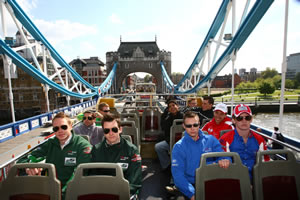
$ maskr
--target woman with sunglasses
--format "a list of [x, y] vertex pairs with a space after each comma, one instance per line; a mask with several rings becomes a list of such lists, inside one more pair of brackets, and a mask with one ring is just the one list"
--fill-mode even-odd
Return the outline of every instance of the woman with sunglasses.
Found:
[[[76, 135], [72, 132], [72, 123], [70, 118], [64, 112], [60, 112], [54, 117], [52, 121], [53, 129], [55, 137], [48, 139], [48, 141], [41, 145], [41, 146], [25, 157], [21, 158], [17, 163], [38, 162], [46, 159], [46, 163], [51, 163], [55, 165], [56, 169], [57, 178], [61, 181], [62, 188], [62, 192], [63, 196], [66, 188], [67, 183], [71, 180], [73, 176], [72, 176], [77, 166], [82, 163], [87, 163], [91, 161], [91, 151], [92, 147], [89, 142], [80, 136]], [[41, 175], [41, 169], [37, 168], [28, 168], [25, 172], [29, 175]]]
[[[210, 135], [205, 135], [200, 129], [200, 119], [197, 113], [189, 111], [184, 114], [183, 121], [183, 126], [185, 130], [184, 137], [179, 140], [174, 146], [172, 152], [172, 164], [171, 168], [174, 181], [175, 185], [186, 198], [186, 199], [195, 200], [195, 170], [199, 167], [201, 155], [204, 153], [213, 152], [223, 152], [222, 148], [218, 140], [214, 136]], [[225, 169], [229, 167], [230, 160], [222, 157], [217, 159], [219, 166]], [[210, 158], [206, 161], [209, 163], [217, 161]]]
[[130, 194], [135, 195], [141, 186], [142, 182], [142, 174], [141, 159], [140, 154], [136, 146], [130, 142], [121, 137], [122, 129], [120, 119], [118, 116], [109, 113], [103, 117], [102, 122], [102, 126], [104, 133], [105, 139], [100, 143], [95, 146], [92, 151], [92, 162], [103, 162], [118, 163], [122, 167], [125, 179], [129, 180], [130, 190]]
[[[250, 130], [250, 126], [252, 121], [252, 112], [249, 106], [244, 104], [240, 104], [235, 107], [233, 111], [232, 120], [235, 125], [235, 130], [225, 133], [219, 140], [223, 148], [227, 152], [236, 152], [239, 154], [243, 164], [248, 167], [250, 179], [252, 183], [252, 170], [256, 160], [256, 155], [257, 151], [262, 150], [267, 150], [266, 143], [263, 137], [254, 132]], [[265, 156], [265, 161], [270, 159], [268, 156]]]

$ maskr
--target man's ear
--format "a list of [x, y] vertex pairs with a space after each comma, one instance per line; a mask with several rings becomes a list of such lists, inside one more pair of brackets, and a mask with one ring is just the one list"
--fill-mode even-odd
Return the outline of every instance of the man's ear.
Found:
[[119, 129], [122, 133], [122, 126], [120, 126]]

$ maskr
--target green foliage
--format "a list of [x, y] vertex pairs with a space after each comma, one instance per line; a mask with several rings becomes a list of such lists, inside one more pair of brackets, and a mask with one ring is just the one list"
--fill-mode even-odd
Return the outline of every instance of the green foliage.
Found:
[[148, 74], [144, 77], [144, 82], [147, 83], [152, 82], [152, 76]]
[[272, 78], [277, 75], [278, 75], [278, 73], [276, 69], [274, 68], [270, 69], [272, 68], [267, 67], [266, 70], [261, 73], [263, 79]]
[[285, 81], [285, 88], [292, 89], [294, 89], [295, 84], [293, 80], [287, 79]]
[[268, 94], [270, 94], [274, 93], [275, 89], [275, 86], [274, 86], [268, 82], [266, 81], [264, 82], [260, 85], [258, 89], [259, 89], [259, 92], [265, 96]]

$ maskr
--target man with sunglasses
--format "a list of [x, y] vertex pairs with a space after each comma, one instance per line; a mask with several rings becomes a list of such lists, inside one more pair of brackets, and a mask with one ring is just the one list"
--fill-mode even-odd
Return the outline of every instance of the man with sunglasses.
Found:
[[88, 135], [90, 139], [90, 143], [93, 145], [95, 145], [102, 141], [103, 137], [103, 128], [95, 125], [96, 117], [95, 118], [94, 113], [92, 110], [88, 110], [83, 113], [84, 115], [81, 123], [74, 127], [73, 129], [76, 134], [83, 135]]
[[[195, 173], [196, 169], [200, 166], [200, 158], [203, 153], [214, 152], [224, 152], [218, 140], [214, 136], [210, 135], [205, 135], [200, 129], [200, 123], [199, 116], [195, 112], [189, 111], [184, 114], [183, 121], [183, 127], [185, 128], [184, 137], [179, 140], [174, 146], [172, 153], [172, 174], [174, 181], [175, 185], [185, 197], [191, 200], [195, 200]], [[229, 167], [230, 160], [222, 158], [218, 158], [216, 161], [211, 158], [206, 161], [210, 163], [217, 161], [220, 167], [225, 169]]]
[[[250, 179], [252, 182], [252, 170], [256, 160], [256, 155], [257, 151], [267, 150], [266, 143], [263, 137], [256, 133], [250, 130], [250, 126], [252, 121], [252, 112], [249, 106], [244, 104], [240, 104], [235, 107], [233, 111], [232, 120], [235, 125], [235, 130], [225, 133], [219, 140], [223, 148], [227, 152], [236, 152], [239, 154], [243, 164], [248, 167]], [[264, 156], [265, 161], [269, 160], [269, 156]]]
[[141, 158], [138, 150], [136, 146], [119, 135], [122, 133], [122, 129], [120, 119], [117, 115], [108, 114], [103, 117], [102, 121], [102, 125], [105, 139], [100, 143], [95, 146], [92, 151], [92, 162], [104, 162], [117, 163], [121, 166], [123, 170], [124, 178], [129, 181], [130, 189], [130, 194], [134, 196], [141, 187], [142, 179], [142, 175]]
[[[62, 194], [64, 194], [67, 184], [73, 177], [74, 172], [77, 166], [82, 163], [87, 163], [91, 161], [91, 151], [92, 147], [87, 140], [77, 135], [72, 132], [72, 122], [68, 115], [63, 112], [59, 112], [61, 113], [56, 114], [52, 121], [53, 129], [55, 136], [51, 138], [31, 153], [22, 158], [17, 162], [21, 163], [32, 162], [39, 162], [46, 158], [46, 163], [51, 163], [55, 165], [56, 169], [57, 178], [61, 181], [62, 189]], [[29, 175], [41, 175], [41, 168], [28, 168], [25, 172]]]
[[202, 129], [202, 131], [207, 131], [208, 133], [209, 134], [215, 136], [218, 140], [220, 137], [220, 132], [223, 130], [230, 130], [234, 129], [232, 125], [232, 122], [230, 118], [228, 117], [227, 116], [228, 108], [227, 110], [227, 105], [223, 103], [220, 103], [216, 105], [214, 111], [214, 116], [212, 120], [210, 122], [206, 123]]

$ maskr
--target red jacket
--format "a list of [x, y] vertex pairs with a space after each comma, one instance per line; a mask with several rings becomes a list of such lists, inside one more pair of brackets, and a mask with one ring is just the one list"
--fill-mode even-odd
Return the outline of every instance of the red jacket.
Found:
[[208, 133], [208, 134], [212, 135], [218, 139], [220, 138], [220, 132], [223, 130], [233, 130], [233, 128], [231, 120], [229, 117], [226, 117], [220, 124], [216, 124], [214, 117], [210, 122], [206, 123], [202, 129], [202, 131], [207, 131]]

